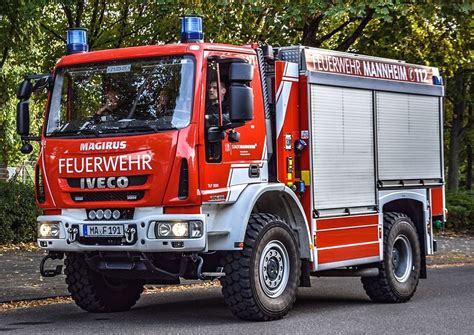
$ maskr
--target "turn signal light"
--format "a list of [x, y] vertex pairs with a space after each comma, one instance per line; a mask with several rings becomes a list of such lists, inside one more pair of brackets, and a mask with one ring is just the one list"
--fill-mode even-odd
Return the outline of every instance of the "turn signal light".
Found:
[[42, 172], [42, 170], [38, 164], [36, 167], [35, 179], [36, 191], [36, 195], [38, 203], [44, 203], [45, 201], [45, 191], [44, 180]]

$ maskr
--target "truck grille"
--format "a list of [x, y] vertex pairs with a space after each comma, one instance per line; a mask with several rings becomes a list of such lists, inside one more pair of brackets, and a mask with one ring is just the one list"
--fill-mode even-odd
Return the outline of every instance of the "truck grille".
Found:
[[111, 201], [136, 201], [142, 199], [144, 195], [144, 191], [120, 191], [112, 192], [109, 191], [105, 192], [75, 192], [71, 193], [71, 197], [73, 201], [78, 202], [88, 202]]

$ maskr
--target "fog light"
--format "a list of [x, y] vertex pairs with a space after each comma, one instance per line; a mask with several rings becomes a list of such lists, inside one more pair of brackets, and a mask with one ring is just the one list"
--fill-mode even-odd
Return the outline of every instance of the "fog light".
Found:
[[166, 223], [159, 223], [158, 226], [158, 236], [165, 237], [169, 236], [169, 235], [171, 232], [171, 225], [172, 224], [164, 222]]
[[189, 234], [191, 238], [198, 238], [203, 236], [203, 225], [201, 221], [191, 221], [189, 224], [189, 228], [190, 234]]
[[54, 221], [42, 221], [38, 223], [38, 238], [59, 238], [60, 232], [60, 228], [59, 226], [60, 222]]
[[121, 215], [119, 210], [114, 210], [112, 214], [113, 219], [115, 219], [116, 220], [120, 218], [120, 214]]
[[59, 237], [60, 229], [58, 224], [54, 224], [52, 225], [51, 226], [51, 236], [54, 237]]
[[104, 211], [101, 209], [100, 209], [96, 211], [96, 217], [98, 220], [102, 220], [104, 216]]
[[112, 211], [110, 209], [106, 209], [104, 212], [104, 217], [106, 220], [110, 220], [112, 217]]
[[175, 222], [174, 224], [173, 222], [172, 229], [173, 235], [177, 237], [187, 237], [188, 235], [188, 223], [186, 222]]

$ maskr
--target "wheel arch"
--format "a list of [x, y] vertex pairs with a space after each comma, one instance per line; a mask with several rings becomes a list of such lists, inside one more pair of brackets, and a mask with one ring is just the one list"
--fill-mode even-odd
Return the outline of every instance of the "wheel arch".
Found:
[[309, 227], [303, 210], [293, 191], [285, 187], [283, 191], [268, 191], [263, 193], [257, 200], [252, 209], [252, 213], [268, 213], [276, 215], [284, 219], [296, 234], [298, 239], [298, 245], [300, 252], [301, 258], [307, 259], [311, 259], [311, 249]]
[[[220, 208], [212, 219], [212, 227], [209, 245], [209, 250], [240, 250], [236, 243], [244, 241], [246, 231], [250, 215], [257, 212], [273, 214], [279, 216], [285, 220], [297, 236], [299, 252], [302, 259], [308, 259], [312, 262], [311, 244], [309, 227], [302, 207], [294, 192], [283, 184], [251, 184], [244, 189], [234, 204]], [[212, 236], [212, 230], [229, 232], [225, 237], [222, 235]], [[235, 224], [240, 221], [243, 224]]]
[[393, 212], [403, 213], [409, 217], [413, 222], [415, 226], [420, 244], [421, 260], [421, 267], [420, 278], [424, 279], [427, 277], [426, 268], [426, 253], [428, 241], [426, 239], [426, 223], [428, 219], [427, 204], [428, 199], [420, 192], [395, 192], [381, 198], [379, 203], [382, 213]]

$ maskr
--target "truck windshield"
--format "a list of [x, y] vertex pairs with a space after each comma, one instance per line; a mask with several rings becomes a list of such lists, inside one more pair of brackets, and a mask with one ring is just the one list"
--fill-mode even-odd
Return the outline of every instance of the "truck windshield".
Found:
[[102, 134], [155, 132], [186, 127], [190, 122], [192, 107], [194, 75], [194, 60], [192, 56], [159, 57], [152, 60], [126, 61], [77, 66], [60, 69], [57, 74], [51, 100], [50, 109], [46, 130], [46, 136], [98, 136]]

